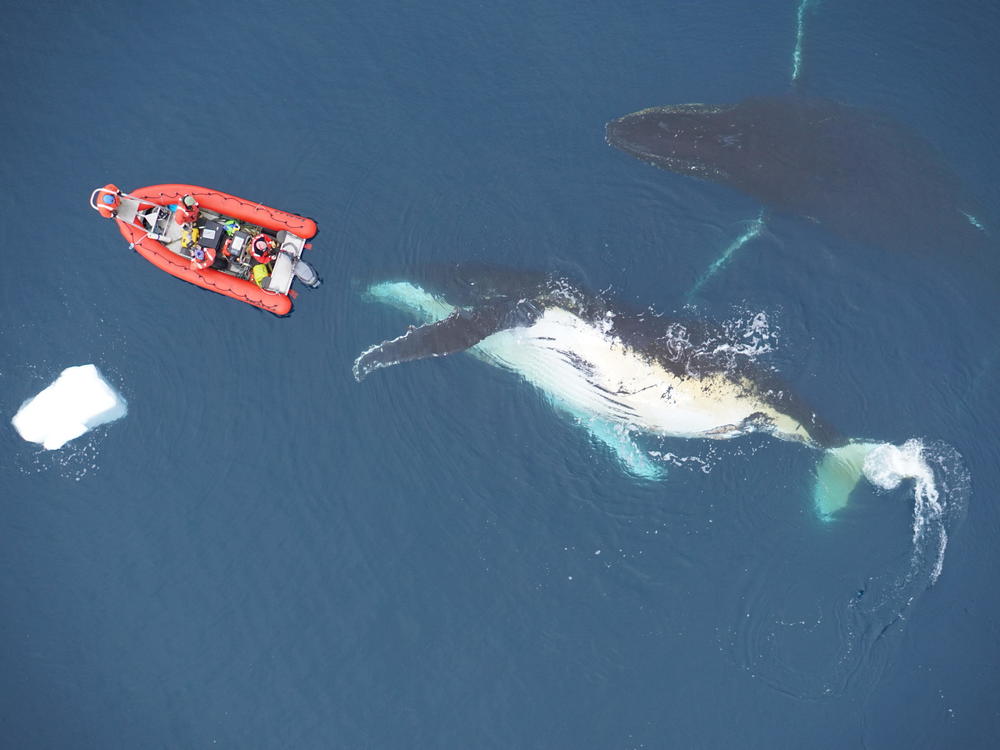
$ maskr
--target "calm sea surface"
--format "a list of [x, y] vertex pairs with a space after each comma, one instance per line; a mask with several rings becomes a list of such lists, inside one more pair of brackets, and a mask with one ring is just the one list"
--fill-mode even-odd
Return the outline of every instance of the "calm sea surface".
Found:
[[[607, 120], [653, 104], [732, 101], [790, 90], [799, 8], [793, 1], [632, 3], [188, 2], [80, 3], [9, 3], [0, 13], [0, 199], [4, 253], [0, 331], [0, 746], [8, 748], [993, 748], [1000, 729], [1000, 636], [997, 394], [1000, 264], [990, 255], [957, 262], [954, 247], [917, 257], [851, 244], [808, 222], [779, 214], [689, 298], [705, 269], [759, 216], [760, 204], [734, 191], [650, 168], [603, 143]], [[921, 440], [948, 508], [943, 573], [928, 587], [928, 556], [913, 552], [913, 483], [879, 492], [863, 482], [837, 520], [821, 522], [809, 501], [816, 454], [760, 436], [717, 444], [665, 439], [655, 449], [670, 456], [667, 477], [655, 483], [629, 477], [611, 452], [515, 377], [463, 355], [398, 367], [356, 384], [350, 366], [360, 350], [404, 330], [405, 316], [361, 298], [369, 281], [430, 262], [489, 262], [555, 273], [637, 307], [702, 316], [734, 326], [763, 314], [772, 351], [762, 358], [846, 435], [893, 442]], [[984, 206], [998, 206], [997, 4], [826, 0], [803, 9], [799, 90], [887, 113], [933, 143]], [[89, 191], [110, 181], [128, 189], [172, 181], [204, 185], [316, 218], [321, 228], [311, 259], [326, 281], [283, 320], [167, 277], [128, 249], [115, 227], [87, 207]], [[67, 366], [95, 362], [129, 401], [129, 415], [51, 453], [21, 441], [9, 417]]]

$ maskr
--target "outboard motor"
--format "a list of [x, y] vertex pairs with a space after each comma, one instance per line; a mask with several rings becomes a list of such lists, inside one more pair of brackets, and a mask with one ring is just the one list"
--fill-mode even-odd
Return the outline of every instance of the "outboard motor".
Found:
[[310, 288], [314, 289], [321, 285], [321, 281], [316, 272], [308, 262], [300, 258], [295, 264], [294, 269], [294, 273], [297, 279]]

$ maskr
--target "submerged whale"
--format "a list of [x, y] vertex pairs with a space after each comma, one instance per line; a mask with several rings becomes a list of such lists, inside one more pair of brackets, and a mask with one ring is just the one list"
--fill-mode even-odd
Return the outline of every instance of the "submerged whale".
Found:
[[655, 478], [663, 467], [625, 436], [634, 431], [663, 437], [729, 439], [757, 431], [823, 451], [814, 492], [817, 509], [825, 517], [844, 506], [863, 471], [865, 459], [878, 444], [846, 441], [775, 377], [715, 338], [710, 325], [680, 323], [648, 314], [630, 314], [614, 308], [598, 296], [586, 294], [563, 280], [458, 267], [452, 275], [428, 282], [409, 279], [386, 280], [369, 286], [367, 297], [405, 312], [422, 324], [366, 350], [355, 361], [353, 371], [358, 382], [379, 369], [406, 362], [468, 350], [482, 360], [515, 373], [540, 390], [555, 407], [573, 416], [616, 453], [625, 466], [640, 477]]
[[725, 106], [690, 104], [653, 107], [623, 116], [606, 124], [607, 143], [663, 169], [728, 185], [750, 195], [771, 208], [810, 219], [852, 241], [899, 250], [922, 251], [976, 249], [988, 242], [978, 208], [963, 192], [961, 182], [931, 145], [887, 116], [827, 100], [789, 95], [749, 98], [737, 104]]

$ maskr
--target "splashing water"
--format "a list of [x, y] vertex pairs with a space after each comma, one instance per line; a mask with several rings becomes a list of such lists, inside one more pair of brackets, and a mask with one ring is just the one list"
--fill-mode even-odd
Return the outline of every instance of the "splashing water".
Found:
[[[926, 580], [927, 587], [936, 583], [942, 571], [948, 539], [946, 517], [964, 513], [964, 505], [969, 483], [968, 472], [961, 468], [960, 455], [948, 446], [941, 444], [929, 450], [922, 441], [913, 439], [898, 447], [887, 444], [881, 445], [872, 450], [864, 461], [864, 475], [874, 487], [886, 491], [895, 490], [906, 478], [914, 481], [914, 511], [912, 534], [911, 577]], [[937, 465], [942, 484], [939, 490], [932, 463]]]
[[[900, 445], [856, 442], [825, 452], [817, 472], [818, 503], [826, 534], [778, 535], [760, 553], [762, 561], [744, 568], [736, 615], [722, 636], [739, 667], [778, 690], [800, 698], [823, 699], [843, 693], [856, 684], [871, 688], [882, 674], [898, 639], [893, 636], [915, 602], [941, 576], [950, 532], [964, 514], [971, 484], [960, 455], [946, 444], [910, 440]], [[649, 364], [622, 358], [613, 314], [604, 314], [595, 324], [583, 324], [566, 311], [557, 311], [532, 341], [561, 341], [566, 352], [590, 350], [581, 368], [571, 359], [552, 358], [547, 344], [527, 345], [518, 329], [497, 332], [470, 349], [471, 355], [519, 374], [541, 390], [556, 409], [573, 417], [635, 477], [658, 480], [669, 466], [710, 472], [713, 457], [679, 456], [668, 450], [675, 442], [665, 437], [660, 450], [647, 450], [642, 444], [645, 434], [632, 423], [641, 411], [607, 411], [605, 390], [594, 388], [587, 371], [619, 367], [624, 383], [633, 368]], [[753, 358], [772, 350], [776, 335], [766, 315], [745, 310], [705, 339], [677, 323], [665, 324], [662, 342], [681, 362], [706, 357], [716, 364], [736, 358]], [[900, 501], [904, 492], [913, 499], [912, 538], [894, 537], [862, 539], [844, 559], [851, 535], [876, 533], [855, 516], [839, 513], [862, 475], [879, 494]], [[371, 286], [369, 295], [424, 319], [440, 319], [456, 308], [413, 284], [397, 282]], [[569, 283], [555, 282], [566, 300], [584, 301]], [[908, 542], [909, 554], [893, 554], [892, 547]], [[869, 497], [867, 513], [880, 513]]]
[[667, 464], [680, 468], [692, 469], [697, 470], [704, 474], [710, 474], [714, 466], [715, 457], [714, 446], [710, 446], [706, 451], [706, 455], [679, 455], [671, 451], [652, 450], [648, 451], [649, 455]]
[[772, 324], [767, 314], [763, 311], [755, 312], [747, 310], [723, 322], [724, 339], [713, 346], [712, 354], [727, 352], [755, 361], [762, 356], [774, 352], [778, 345], [780, 329]]
[[[789, 541], [789, 546], [751, 570], [740, 585], [739, 606], [724, 643], [741, 669], [781, 692], [803, 699], [824, 699], [841, 695], [855, 686], [864, 694], [879, 680], [899, 642], [894, 626], [904, 622], [917, 601], [941, 576], [949, 535], [964, 517], [971, 489], [970, 477], [959, 452], [944, 443], [912, 439], [900, 445], [870, 444], [863, 462], [863, 474], [878, 494], [895, 502], [912, 480], [913, 521], [909, 555], [889, 560], [889, 567], [865, 573], [860, 588], [855, 574], [843, 575], [843, 561], [835, 554], [816, 554], [814, 543]], [[816, 591], [816, 578], [840, 582], [844, 592], [839, 599]], [[834, 515], [830, 533], [858, 533], [864, 529], [838, 524]], [[833, 538], [829, 548], [834, 551], [848, 540]]]

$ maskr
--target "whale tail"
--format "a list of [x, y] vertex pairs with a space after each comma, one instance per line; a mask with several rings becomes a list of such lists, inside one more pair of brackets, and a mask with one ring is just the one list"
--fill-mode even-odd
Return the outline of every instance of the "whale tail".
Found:
[[813, 495], [816, 509], [821, 518], [828, 520], [838, 511], [847, 505], [851, 493], [864, 473], [865, 460], [873, 450], [884, 444], [863, 442], [854, 442], [827, 450], [817, 469]]
[[876, 491], [894, 489], [907, 480], [912, 480], [915, 504], [915, 517], [919, 522], [914, 530], [915, 539], [920, 528], [943, 514], [947, 505], [952, 505], [952, 514], [961, 514], [956, 508], [962, 505], [968, 489], [968, 472], [959, 453], [947, 444], [934, 441], [927, 443], [919, 439], [911, 439], [898, 446], [890, 443], [863, 442], [859, 441], [826, 450], [816, 472], [814, 491], [815, 506], [820, 517], [827, 520], [847, 505], [850, 494], [863, 476]]

